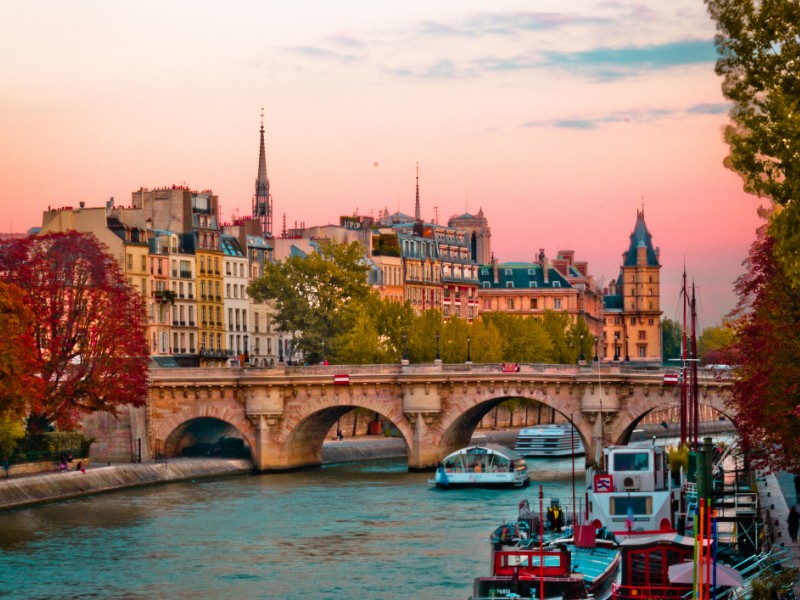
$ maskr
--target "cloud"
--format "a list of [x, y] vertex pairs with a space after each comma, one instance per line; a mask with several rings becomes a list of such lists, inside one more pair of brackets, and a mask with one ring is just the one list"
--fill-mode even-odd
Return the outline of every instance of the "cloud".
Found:
[[315, 46], [296, 46], [288, 48], [289, 51], [307, 58], [318, 60], [333, 61], [348, 64], [363, 61], [364, 59], [363, 55], [337, 51]]
[[647, 46], [629, 46], [617, 48], [604, 47], [575, 52], [557, 52], [549, 51], [544, 54], [549, 66], [579, 72], [586, 75], [592, 75], [596, 79], [608, 80], [637, 75], [648, 71], [669, 69], [675, 67], [716, 62], [716, 51], [712, 40], [698, 40], [679, 41]]
[[522, 128], [532, 128], [536, 127], [562, 129], [569, 129], [581, 131], [595, 130], [605, 125], [620, 123], [650, 123], [672, 118], [682, 118], [699, 115], [715, 115], [727, 113], [731, 105], [723, 104], [696, 104], [683, 109], [642, 108], [623, 111], [616, 111], [599, 115], [561, 118], [529, 121], [522, 124]]
[[510, 11], [502, 13], [475, 13], [458, 20], [446, 21], [425, 21], [414, 28], [418, 35], [440, 39], [444, 37], [508, 36], [532, 32], [554, 31], [568, 27], [580, 25], [589, 25], [602, 26], [608, 24], [610, 20], [599, 17], [587, 17], [577, 14], [569, 13], [519, 11]]

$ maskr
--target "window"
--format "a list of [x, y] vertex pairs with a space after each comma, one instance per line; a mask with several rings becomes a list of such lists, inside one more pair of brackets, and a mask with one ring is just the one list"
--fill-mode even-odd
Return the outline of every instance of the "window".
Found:
[[638, 333], [638, 339], [641, 340], [645, 340], [646, 338], [646, 330], [640, 330]]
[[536, 272], [535, 269], [531, 268], [532, 269], [528, 269], [528, 275], [533, 276], [534, 276]]
[[490, 283], [488, 282], [483, 282], [481, 287], [488, 288], [490, 287]]
[[127, 254], [126, 257], [126, 266], [128, 270], [132, 270], [132, 268], [133, 258], [131, 254]]
[[537, 282], [532, 280], [529, 283], [529, 287], [532, 288], [537, 288], [538, 286]]
[[615, 325], [619, 325], [620, 323], [620, 319], [619, 317], [615, 317], [614, 319], [614, 323]]
[[638, 357], [643, 358], [647, 357], [647, 346], [644, 344], [638, 346]]
[[562, 299], [560, 298], [554, 298], [553, 301], [553, 308], [557, 310], [562, 308]]
[[491, 299], [486, 299], [486, 297], [483, 301], [483, 309], [486, 310], [491, 310], [492, 306], [492, 302]]
[[512, 288], [514, 287], [514, 283], [512, 282], [506, 282], [506, 287], [508, 288]]
[[561, 287], [561, 283], [558, 281], [553, 281], [552, 283], [552, 287], [557, 288]]
[[504, 269], [505, 275], [510, 276], [512, 275], [512, 270], [510, 269]]
[[538, 299], [530, 299], [530, 307], [529, 305], [530, 310], [537, 310], [538, 308]]
[[506, 310], [514, 310], [514, 299], [510, 298], [508, 299], [506, 299]]
[[654, 319], [652, 318], [648, 318], [648, 325], [652, 326], [653, 324], [654, 326]]

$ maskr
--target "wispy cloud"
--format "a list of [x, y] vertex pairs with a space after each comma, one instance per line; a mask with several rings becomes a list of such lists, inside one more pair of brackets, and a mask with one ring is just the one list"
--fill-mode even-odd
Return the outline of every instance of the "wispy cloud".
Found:
[[316, 60], [333, 61], [345, 64], [359, 62], [364, 60], [364, 55], [348, 52], [342, 52], [317, 46], [296, 46], [288, 48], [289, 51], [300, 56], [311, 59]]
[[682, 66], [715, 62], [717, 55], [712, 41], [713, 40], [686, 40], [647, 46], [629, 46], [617, 48], [597, 48], [576, 52], [545, 52], [546, 61], [552, 66], [580, 72], [602, 80], [610, 80], [634, 75], [651, 70], [662, 70]]
[[602, 25], [608, 23], [608, 19], [600, 17], [587, 17], [574, 13], [539, 12], [529, 11], [512, 11], [501, 13], [474, 13], [457, 20], [424, 21], [414, 28], [418, 36], [430, 37], [438, 39], [445, 37], [508, 36], [533, 32], [554, 31], [572, 26], [583, 25]]
[[624, 111], [616, 111], [604, 114], [560, 118], [547, 120], [534, 120], [523, 123], [522, 127], [527, 128], [540, 127], [545, 128], [568, 129], [583, 131], [594, 130], [606, 125], [620, 123], [649, 123], [674, 118], [682, 118], [687, 116], [724, 114], [731, 106], [724, 104], [699, 104], [680, 109], [643, 108]]

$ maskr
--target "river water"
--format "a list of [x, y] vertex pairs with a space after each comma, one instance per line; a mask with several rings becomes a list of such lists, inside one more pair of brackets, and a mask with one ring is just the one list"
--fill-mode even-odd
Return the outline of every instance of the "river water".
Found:
[[[321, 599], [468, 599], [474, 577], [489, 574], [489, 535], [503, 520], [515, 518], [519, 501], [525, 498], [538, 507], [539, 483], [526, 489], [498, 490], [471, 489], [442, 491], [427, 486], [428, 473], [409, 473], [404, 458], [324, 466], [319, 469], [286, 474], [242, 476], [178, 483], [99, 495], [0, 515], [0, 597], [19, 599], [82, 598], [169, 599], [252, 598]], [[543, 483], [545, 502], [554, 496], [571, 505], [572, 485], [570, 480]], [[531, 460], [530, 472], [535, 480], [536, 462]]]

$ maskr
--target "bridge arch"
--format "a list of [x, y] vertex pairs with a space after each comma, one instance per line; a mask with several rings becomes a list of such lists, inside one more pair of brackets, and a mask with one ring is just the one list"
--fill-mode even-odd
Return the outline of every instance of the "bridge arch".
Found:
[[292, 418], [281, 419], [262, 437], [261, 470], [281, 470], [302, 468], [321, 464], [322, 447], [326, 437], [339, 418], [356, 409], [366, 409], [379, 415], [393, 424], [409, 449], [409, 440], [413, 440], [413, 432], [402, 411], [396, 406], [388, 404], [373, 396], [352, 396], [327, 395], [310, 398], [295, 399], [287, 404], [287, 409], [291, 410]]
[[193, 443], [214, 443], [221, 437], [225, 437], [237, 432], [241, 434], [232, 437], [242, 437], [247, 447], [254, 450], [255, 439], [252, 425], [242, 414], [227, 407], [208, 403], [199, 403], [181, 411], [170, 415], [157, 423], [154, 429], [155, 444], [154, 449], [168, 456], [178, 456], [184, 448]]

